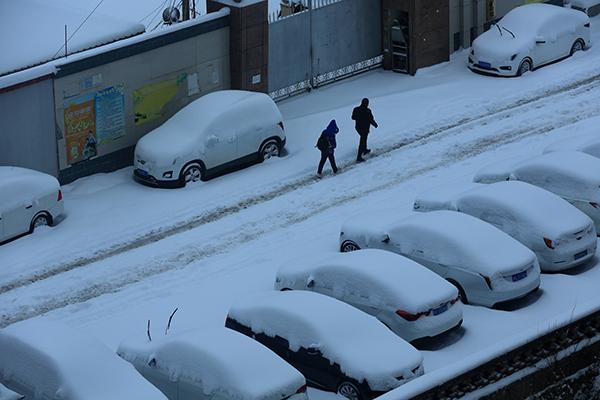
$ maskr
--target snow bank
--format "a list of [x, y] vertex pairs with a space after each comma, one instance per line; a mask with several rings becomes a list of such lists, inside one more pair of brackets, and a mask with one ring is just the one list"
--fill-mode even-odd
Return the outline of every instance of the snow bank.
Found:
[[156, 371], [173, 382], [181, 380], [197, 385], [210, 398], [216, 395], [221, 395], [228, 399], [237, 400], [279, 400], [283, 394], [292, 395], [306, 382], [300, 373], [275, 354], [259, 343], [236, 331], [222, 327], [195, 331], [190, 331], [150, 342], [126, 341], [120, 344], [117, 352], [120, 356], [134, 365], [146, 365], [154, 359]]
[[0, 166], [0, 213], [18, 206], [29, 203], [38, 198], [53, 193], [58, 193], [60, 186], [57, 179], [50, 175], [37, 171], [18, 167], [4, 166]]
[[102, 344], [67, 327], [42, 319], [35, 319], [16, 323], [0, 331], [0, 381], [29, 398], [39, 398], [81, 400], [97, 400], [165, 399], [161, 392], [146, 381], [129, 365]]
[[277, 335], [288, 340], [292, 351], [296, 351], [301, 347], [306, 348], [317, 347], [328, 360], [339, 364], [343, 373], [359, 382], [366, 379], [372, 390], [388, 390], [401, 385], [400, 379], [411, 379], [423, 372], [421, 366], [423, 357], [416, 349], [393, 333], [373, 317], [337, 300], [320, 294], [303, 291], [294, 291], [278, 292], [274, 291], [257, 294], [239, 301], [230, 308], [229, 317], [244, 325], [252, 327], [253, 331], [262, 333], [273, 337]]
[[455, 287], [425, 267], [403, 256], [383, 250], [368, 249], [345, 253], [337, 253], [324, 258], [319, 262], [308, 262], [303, 258], [285, 264], [278, 270], [275, 286], [278, 290], [282, 288], [305, 289], [308, 282], [313, 281], [317, 287], [331, 288], [335, 298], [353, 300], [360, 304], [365, 304], [382, 309], [394, 310], [401, 309], [414, 314], [428, 310], [457, 297], [458, 293]]
[[568, 150], [574, 150], [584, 152], [600, 159], [600, 135], [597, 131], [592, 133], [579, 135], [555, 142], [545, 148], [544, 153]]

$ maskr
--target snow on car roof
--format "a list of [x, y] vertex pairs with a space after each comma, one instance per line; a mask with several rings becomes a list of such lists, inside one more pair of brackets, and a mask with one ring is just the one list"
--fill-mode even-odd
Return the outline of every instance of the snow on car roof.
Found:
[[471, 189], [475, 189], [483, 185], [472, 182], [458, 182], [449, 184], [439, 185], [422, 192], [417, 195], [413, 204], [413, 209], [420, 211], [447, 210], [456, 210], [455, 200], [457, 196]]
[[300, 348], [318, 347], [324, 356], [332, 362], [339, 364], [342, 372], [360, 382], [365, 379], [373, 386], [397, 387], [400, 383], [395, 379], [401, 376], [408, 378], [413, 376], [412, 370], [421, 365], [423, 357], [414, 347], [393, 333], [375, 318], [349, 305], [335, 299], [316, 293], [305, 291], [287, 291], [283, 292], [271, 291], [257, 294], [243, 299], [232, 306], [229, 312], [229, 317], [244, 325], [251, 327], [253, 331], [263, 333], [269, 336], [279, 336], [288, 340], [290, 348], [295, 352]]
[[277, 355], [259, 343], [240, 333], [224, 327], [190, 331], [150, 342], [146, 340], [142, 342], [133, 340], [125, 341], [119, 346], [118, 354], [135, 365], [147, 365], [150, 360], [155, 359], [157, 370], [161, 370], [172, 380], [180, 380], [201, 384], [205, 394], [210, 395], [220, 394], [231, 400], [280, 399], [282, 394], [292, 394], [305, 383], [304, 377]]
[[65, 326], [42, 319], [21, 321], [0, 330], [0, 379], [10, 386], [12, 377], [18, 377], [19, 384], [29, 387], [36, 394], [36, 398], [60, 398], [73, 400], [114, 399], [130, 400], [135, 398], [152, 399], [166, 399], [162, 393], [139, 375], [134, 368], [101, 343], [90, 338]]
[[580, 151], [591, 155], [600, 158], [600, 135], [595, 132], [593, 133], [583, 134], [570, 137], [566, 139], [555, 142], [545, 148], [544, 153], [554, 152], [556, 151], [573, 150]]
[[422, 252], [423, 256], [433, 261], [437, 260], [444, 264], [456, 266], [478, 273], [482, 273], [489, 277], [504, 274], [535, 262], [535, 254], [525, 246], [503, 232], [489, 224], [469, 215], [453, 211], [441, 210], [415, 214], [396, 223], [389, 231], [391, 243], [399, 245], [403, 254], [418, 254]]
[[563, 18], [571, 16], [584, 21], [588, 18], [584, 14], [564, 7], [541, 3], [534, 3], [519, 6], [508, 12], [501, 20], [499, 24], [506, 27], [515, 33], [520, 32], [528, 32], [549, 22], [556, 18]]
[[57, 193], [60, 187], [56, 178], [50, 175], [37, 171], [20, 167], [6, 166], [0, 166], [0, 212], [18, 205], [23, 202], [27, 201], [31, 201], [39, 197], [55, 192]]
[[582, 7], [587, 8], [600, 4], [600, 0], [571, 0], [571, 5], [574, 6], [578, 6]]
[[277, 275], [284, 287], [287, 282], [292, 288], [294, 281], [304, 285], [310, 280], [314, 280], [317, 285], [321, 282], [325, 282], [333, 287], [334, 293], [339, 292], [340, 297], [347, 293], [347, 297], [358, 291], [362, 297], [368, 297], [369, 304], [382, 308], [395, 310], [399, 308], [414, 313], [425, 311], [457, 296], [457, 289], [442, 278], [423, 266], [403, 256], [386, 251], [374, 249], [367, 249], [346, 253], [337, 253], [324, 257], [319, 261], [308, 261], [304, 258], [289, 262], [280, 268]]
[[530, 158], [527, 156], [514, 156], [485, 166], [478, 171], [476, 173], [473, 178], [473, 182], [478, 183], [492, 183], [500, 181], [509, 180], [513, 171], [516, 166]]

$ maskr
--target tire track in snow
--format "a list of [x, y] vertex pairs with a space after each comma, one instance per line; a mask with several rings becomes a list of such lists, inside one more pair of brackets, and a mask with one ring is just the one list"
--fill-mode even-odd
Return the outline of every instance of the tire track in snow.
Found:
[[[0, 328], [21, 320], [30, 318], [66, 306], [84, 302], [102, 295], [116, 292], [126, 286], [142, 281], [146, 278], [166, 272], [181, 269], [194, 262], [214, 256], [256, 239], [265, 234], [300, 223], [320, 213], [358, 199], [375, 191], [382, 191], [403, 183], [415, 177], [475, 156], [503, 145], [522, 140], [527, 137], [542, 135], [555, 129], [573, 124], [577, 122], [600, 114], [600, 102], [583, 99], [577, 104], [578, 110], [575, 115], [568, 116], [568, 112], [552, 114], [552, 118], [539, 118], [535, 114], [527, 123], [521, 122], [517, 128], [504, 131], [501, 126], [485, 137], [477, 137], [461, 144], [452, 145], [444, 157], [435, 159], [429, 163], [395, 173], [391, 172], [372, 184], [363, 185], [358, 188], [353, 186], [340, 190], [325, 202], [317, 202], [307, 199], [302, 206], [294, 205], [293, 210], [288, 210], [283, 213], [284, 217], [271, 220], [267, 223], [263, 220], [252, 220], [217, 238], [211, 243], [204, 243], [200, 246], [188, 245], [172, 256], [161, 259], [156, 259], [149, 263], [141, 263], [127, 270], [120, 270], [117, 276], [109, 277], [107, 281], [95, 283], [69, 291], [66, 295], [56, 296], [42, 295], [34, 300], [40, 303], [18, 306], [0, 316]], [[435, 135], [426, 140], [412, 143], [409, 151], [415, 150], [441, 139]], [[385, 157], [371, 159], [373, 163], [385, 163]], [[577, 93], [589, 92], [597, 88], [594, 86]], [[31, 288], [37, 293], [44, 293], [36, 288]], [[36, 284], [43, 285], [44, 281]]]
[[[209, 210], [189, 220], [157, 230], [153, 230], [128, 242], [122, 243], [99, 251], [88, 257], [79, 258], [60, 264], [54, 264], [44, 268], [42, 272], [31, 274], [5, 283], [0, 286], [0, 295], [11, 291], [55, 276], [117, 255], [152, 243], [205, 224], [211, 223], [255, 205], [271, 200], [303, 187], [309, 186], [319, 181], [313, 174], [312, 170], [305, 172], [305, 176], [274, 187], [265, 193], [247, 198], [237, 203]], [[545, 104], [552, 103], [562, 96], [575, 96], [580, 93], [592, 90], [600, 85], [600, 73], [591, 77], [563, 86], [544, 91], [522, 99], [510, 105], [504, 106], [488, 112], [469, 117], [465, 117], [438, 127], [432, 127], [424, 132], [419, 132], [410, 137], [382, 148], [375, 148], [377, 154], [373, 158], [384, 156], [402, 148], [428, 140], [434, 137], [441, 137], [457, 133], [457, 131], [467, 129], [475, 125], [488, 125], [496, 121], [511, 117], [514, 112], [524, 113], [531, 109], [541, 109]], [[341, 173], [346, 173], [356, 168], [355, 163], [340, 163]]]

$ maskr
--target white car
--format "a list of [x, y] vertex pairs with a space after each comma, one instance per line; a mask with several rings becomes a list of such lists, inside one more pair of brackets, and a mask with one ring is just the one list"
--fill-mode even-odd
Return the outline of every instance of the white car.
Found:
[[569, 138], [555, 142], [545, 148], [544, 153], [554, 152], [557, 151], [572, 150], [579, 151], [593, 156], [600, 159], [600, 134], [596, 132], [592, 133], [570, 136]]
[[307, 290], [317, 292], [340, 300], [376, 317], [398, 335], [408, 341], [438, 335], [462, 324], [462, 305], [456, 288], [439, 276], [413, 261], [405, 257], [385, 251], [372, 249], [332, 255], [323, 258], [319, 261], [300, 260], [286, 263], [276, 274], [275, 290]]
[[120, 358], [110, 349], [101, 343], [63, 325], [41, 319], [32, 319], [16, 323], [0, 330], [0, 381], [10, 389], [28, 399], [95, 400], [129, 400], [133, 399], [160, 400], [167, 399], [162, 393], [138, 374], [132, 366]]
[[134, 157], [134, 178], [139, 182], [154, 186], [165, 187], [182, 187], [188, 182], [204, 180], [212, 176], [220, 174], [229, 169], [279, 156], [285, 145], [286, 140], [281, 113], [271, 98], [263, 93], [232, 90], [224, 90], [207, 94], [186, 106], [162, 125], [141, 138], [136, 145]]
[[530, 250], [499, 230], [473, 217], [452, 211], [436, 211], [428, 213], [415, 213], [408, 217], [400, 218], [373, 214], [353, 218], [342, 225], [340, 236], [340, 250], [344, 252], [372, 248], [390, 251], [407, 257], [428, 268], [457, 287], [463, 302], [491, 307], [500, 303], [523, 297], [538, 288], [540, 283], [540, 268], [535, 256]]
[[537, 256], [542, 271], [560, 271], [585, 263], [595, 255], [597, 242], [595, 228], [591, 219], [566, 201], [556, 195], [545, 190], [527, 183], [518, 181], [506, 181], [488, 184], [471, 183], [467, 185], [454, 184], [437, 187], [419, 195], [415, 200], [414, 209], [420, 211], [446, 209], [458, 211], [477, 217], [505, 232], [532, 250]]
[[591, 218], [595, 225], [596, 233], [600, 230], [600, 177], [598, 173], [600, 169], [600, 159], [578, 151], [558, 151], [531, 158], [516, 160], [509, 160], [487, 166], [480, 170], [474, 177], [474, 182], [485, 183], [490, 183], [508, 180], [516, 180], [526, 182], [549, 191], [563, 198]]
[[600, 14], [600, 0], [571, 0], [570, 4], [572, 9], [577, 10], [583, 12], [590, 17], [596, 16], [596, 15]]
[[528, 4], [513, 9], [487, 31], [483, 33], [474, 40], [468, 60], [468, 67], [474, 71], [503, 76], [519, 76], [528, 71], [541, 66], [566, 57], [591, 45], [590, 38], [590, 21], [588, 16], [583, 13], [567, 8], [546, 4]]
[[242, 334], [223, 327], [190, 331], [149, 341], [145, 339], [124, 341], [117, 350], [117, 354], [132, 364], [140, 374], [162, 391], [169, 399], [186, 400], [225, 400], [229, 399], [250, 400], [306, 400], [306, 382], [302, 374], [268, 349]]
[[309, 385], [328, 391], [332, 391], [353, 400], [365, 400], [374, 398], [423, 374], [423, 356], [411, 345], [393, 333], [375, 318], [343, 302], [317, 293], [305, 291], [272, 291], [257, 294], [239, 300], [230, 308], [226, 321], [226, 326], [249, 336], [272, 350], [297, 369], [304, 375]]
[[51, 225], [57, 222], [64, 212], [64, 208], [60, 186], [56, 178], [47, 174], [32, 170], [18, 167], [0, 166], [0, 243], [27, 233], [31, 233], [40, 226]]

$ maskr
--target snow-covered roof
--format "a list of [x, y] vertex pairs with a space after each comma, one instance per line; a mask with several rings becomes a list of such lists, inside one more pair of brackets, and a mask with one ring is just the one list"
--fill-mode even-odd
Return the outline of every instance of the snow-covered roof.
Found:
[[337, 253], [324, 257], [319, 261], [308, 261], [304, 258], [289, 262], [280, 268], [277, 274], [276, 289], [287, 288], [296, 288], [296, 284], [306, 287], [307, 282], [314, 281], [316, 286], [332, 287], [335, 298], [361, 297], [371, 305], [393, 311], [400, 309], [414, 313], [426, 311], [456, 297], [458, 293], [455, 287], [425, 267], [403, 256], [391, 252], [374, 249], [368, 249], [345, 253]]
[[281, 292], [273, 291], [256, 294], [240, 300], [230, 308], [229, 317], [244, 325], [249, 326], [256, 332], [260, 332], [272, 337], [279, 336], [288, 340], [290, 348], [295, 352], [301, 347], [308, 348], [317, 347], [328, 360], [339, 364], [342, 372], [358, 381], [367, 380], [373, 390], [388, 390], [400, 385], [400, 377], [407, 379], [414, 377], [414, 370], [421, 365], [423, 357], [414, 347], [393, 333], [375, 318], [343, 302], [320, 294], [306, 291], [289, 291]]
[[146, 28], [141, 24], [127, 21], [95, 12], [83, 24], [79, 30], [74, 32], [91, 11], [41, 0], [21, 0], [17, 1], [1, 1], [0, 6], [0, 13], [3, 17], [3, 21], [0, 27], [0, 35], [3, 39], [0, 43], [0, 54], [4, 55], [0, 62], [0, 76], [46, 62], [53, 59], [64, 56], [65, 30], [66, 24], [68, 41], [67, 46], [68, 55], [74, 53], [95, 47], [144, 32]]
[[0, 212], [13, 207], [21, 202], [29, 202], [35, 199], [49, 194], [53, 192], [57, 194], [60, 187], [57, 179], [50, 175], [37, 171], [20, 167], [4, 166], [0, 166]]
[[493, 183], [510, 179], [515, 167], [521, 163], [531, 158], [528, 156], [514, 156], [485, 166], [478, 171], [476, 173], [473, 178], [473, 182], [478, 183]]
[[600, 132], [591, 132], [589, 133], [569, 137], [569, 138], [558, 141], [551, 144], [545, 148], [544, 153], [567, 150], [574, 150], [584, 152], [600, 159]]
[[0, 380], [10, 388], [12, 382], [29, 388], [30, 393], [20, 393], [29, 398], [59, 398], [67, 400], [120, 400], [142, 399], [165, 400], [165, 396], [137, 373], [135, 369], [102, 344], [65, 326], [42, 319], [21, 321], [0, 330]]
[[456, 210], [455, 199], [464, 192], [482, 186], [481, 184], [472, 182], [462, 182], [460, 183], [450, 183], [436, 186], [422, 192], [417, 195], [413, 204], [413, 209], [422, 212], [438, 210]]
[[224, 327], [190, 331], [152, 341], [129, 340], [121, 343], [117, 351], [120, 356], [134, 365], [147, 365], [153, 359], [156, 363], [155, 368], [171, 380], [180, 380], [199, 385], [207, 396], [221, 395], [225, 398], [235, 400], [279, 400], [284, 394], [288, 396], [295, 393], [305, 382], [304, 377], [277, 355], [259, 343], [240, 333]]

